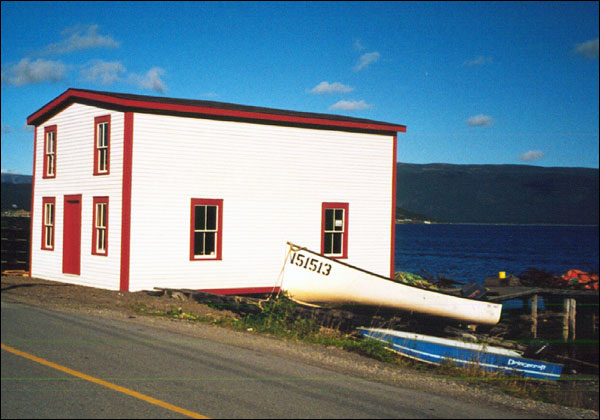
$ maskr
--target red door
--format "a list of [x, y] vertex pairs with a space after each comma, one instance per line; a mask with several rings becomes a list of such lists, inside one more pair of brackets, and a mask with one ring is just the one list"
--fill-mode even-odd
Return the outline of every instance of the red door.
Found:
[[63, 273], [79, 275], [80, 271], [81, 241], [81, 195], [64, 195], [64, 213], [63, 236]]

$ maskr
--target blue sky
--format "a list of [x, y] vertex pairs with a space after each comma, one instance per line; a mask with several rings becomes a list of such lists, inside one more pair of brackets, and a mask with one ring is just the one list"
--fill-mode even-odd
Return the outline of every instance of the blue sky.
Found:
[[33, 133], [25, 118], [70, 87], [182, 98], [210, 100], [301, 111], [345, 115], [407, 125], [407, 132], [398, 136], [398, 161], [407, 163], [504, 164], [599, 168], [599, 119], [598, 2], [439, 2], [340, 2], [242, 3], [150, 2], [1, 2], [2, 122], [1, 171], [31, 175]]

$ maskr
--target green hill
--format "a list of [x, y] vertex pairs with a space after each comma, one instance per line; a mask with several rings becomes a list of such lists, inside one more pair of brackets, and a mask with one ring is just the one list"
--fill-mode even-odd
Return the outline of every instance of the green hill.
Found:
[[412, 212], [418, 213], [435, 220], [456, 223], [503, 223], [526, 224], [566, 224], [597, 225], [599, 216], [599, 174], [598, 169], [582, 168], [551, 168], [522, 165], [466, 165], [432, 164], [422, 165], [397, 163], [397, 206]]

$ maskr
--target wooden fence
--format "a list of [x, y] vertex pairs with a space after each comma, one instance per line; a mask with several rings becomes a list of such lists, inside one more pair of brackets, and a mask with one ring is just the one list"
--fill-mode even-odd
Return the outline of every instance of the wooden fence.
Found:
[[14, 217], [2, 216], [1, 221], [1, 267], [2, 272], [9, 270], [16, 270], [29, 271], [29, 256], [30, 248], [29, 244], [30, 228], [30, 217]]

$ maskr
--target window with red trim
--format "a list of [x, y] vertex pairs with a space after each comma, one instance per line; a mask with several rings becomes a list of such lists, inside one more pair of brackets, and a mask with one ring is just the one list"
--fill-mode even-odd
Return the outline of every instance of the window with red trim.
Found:
[[57, 126], [55, 125], [45, 127], [44, 132], [44, 143], [43, 174], [42, 178], [55, 178], [56, 174], [56, 155], [57, 133]]
[[110, 173], [110, 115], [95, 117], [94, 151], [94, 175], [106, 175]]
[[109, 201], [108, 197], [93, 197], [93, 221], [92, 244], [92, 255], [102, 255], [106, 256], [108, 253], [108, 205]]
[[191, 201], [190, 233], [190, 260], [220, 260], [222, 257], [222, 231], [223, 209], [223, 199], [193, 199]]
[[348, 223], [349, 203], [340, 203], [324, 202], [322, 205], [322, 218], [321, 241], [321, 253], [326, 256], [333, 258], [348, 258]]
[[42, 238], [41, 249], [46, 250], [53, 250], [54, 248], [55, 215], [55, 197], [42, 197]]

